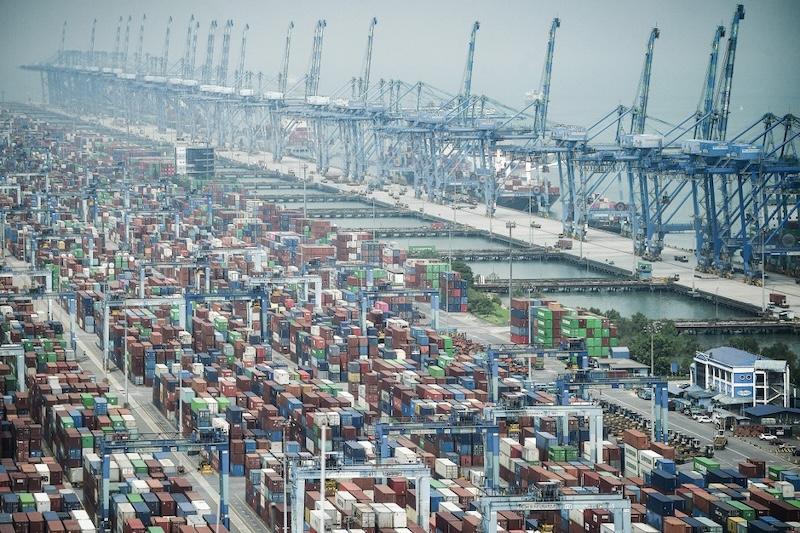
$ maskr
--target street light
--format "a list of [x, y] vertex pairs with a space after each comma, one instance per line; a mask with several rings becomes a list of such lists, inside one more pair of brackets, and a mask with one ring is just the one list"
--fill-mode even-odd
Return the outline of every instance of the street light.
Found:
[[761, 284], [762, 306], [762, 314], [766, 314], [767, 305], [766, 305], [765, 274], [765, 231], [762, 227], [761, 232]]
[[660, 332], [662, 327], [662, 323], [658, 321], [654, 321], [647, 324], [645, 329], [650, 335], [650, 375], [653, 376], [655, 375], [654, 370], [654, 337], [656, 333]]
[[510, 300], [513, 295], [512, 291], [513, 285], [513, 257], [512, 240], [511, 242], [512, 234], [512, 230], [518, 225], [513, 221], [507, 221], [505, 225], [508, 230], [509, 236], [509, 280], [508, 278], [509, 307], [510, 309]]
[[303, 192], [303, 218], [307, 218], [307, 208], [306, 185], [306, 174], [307, 164], [304, 163], [302, 166], [302, 170]]

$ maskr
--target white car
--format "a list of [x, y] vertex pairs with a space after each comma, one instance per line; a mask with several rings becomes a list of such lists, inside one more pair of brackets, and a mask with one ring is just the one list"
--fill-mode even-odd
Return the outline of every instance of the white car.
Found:
[[769, 441], [777, 440], [779, 438], [775, 435], [774, 435], [762, 433], [762, 434], [758, 435], [760, 440]]
[[696, 421], [700, 423], [712, 423], [713, 421], [710, 417], [703, 415], [698, 417], [697, 417]]

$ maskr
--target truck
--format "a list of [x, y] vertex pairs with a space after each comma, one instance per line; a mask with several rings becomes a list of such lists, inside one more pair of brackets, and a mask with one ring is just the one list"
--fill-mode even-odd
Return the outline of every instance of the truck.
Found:
[[789, 307], [786, 297], [786, 295], [772, 292], [769, 296], [769, 301], [776, 306], [784, 309]]

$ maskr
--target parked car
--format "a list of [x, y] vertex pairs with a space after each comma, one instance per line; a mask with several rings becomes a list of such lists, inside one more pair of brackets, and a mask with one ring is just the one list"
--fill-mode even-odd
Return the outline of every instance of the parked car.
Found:
[[696, 421], [700, 423], [712, 423], [713, 421], [711, 417], [704, 415], [697, 417]]
[[762, 433], [759, 435], [759, 439], [765, 441], [774, 441], [778, 439], [777, 435], [773, 435]]

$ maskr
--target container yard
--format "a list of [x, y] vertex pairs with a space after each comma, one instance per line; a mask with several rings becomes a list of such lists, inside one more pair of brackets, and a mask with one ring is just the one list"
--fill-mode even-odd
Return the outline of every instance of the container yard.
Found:
[[[150, 15], [119, 16], [111, 53], [103, 26], [93, 19], [89, 50], [71, 50], [65, 21], [57, 55], [21, 66], [41, 77], [42, 101], [0, 102], [0, 533], [580, 533], [800, 533], [800, 396], [797, 389], [798, 306], [796, 157], [797, 117], [768, 115], [742, 131], [729, 130], [731, 103], [735, 54], [746, 11], [738, 5], [729, 26], [717, 26], [700, 106], [685, 121], [655, 119], [647, 109], [658, 28], [650, 30], [634, 106], [620, 106], [589, 128], [556, 124], [547, 116], [559, 17], [549, 22], [542, 82], [521, 111], [471, 91], [480, 22], [471, 25], [463, 85], [454, 96], [426, 84], [369, 78], [378, 18], [370, 18], [363, 72], [335, 94], [319, 84], [325, 19], [316, 20], [308, 72], [295, 78], [291, 59], [295, 26], [268, 32], [282, 38], [279, 76], [245, 70], [249, 22], [211, 19], [202, 5], [176, 37], [186, 49], [169, 59], [173, 16], [169, 17], [160, 54], [149, 36]], [[671, 247], [688, 235], [694, 249]], [[232, 41], [239, 69], [229, 65]]]

